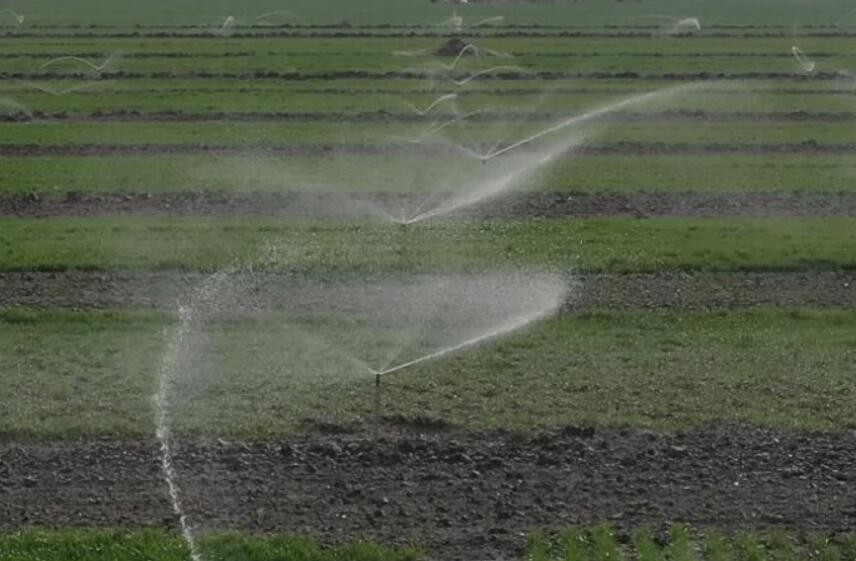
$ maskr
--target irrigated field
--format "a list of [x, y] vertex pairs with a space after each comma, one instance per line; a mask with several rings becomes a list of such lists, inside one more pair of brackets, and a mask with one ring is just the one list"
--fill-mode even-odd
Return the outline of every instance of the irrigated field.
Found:
[[[449, 5], [421, 0], [203, 2], [77, 2], [0, 3], [0, 386], [0, 471], [0, 561], [260, 560], [691, 560], [856, 559], [856, 438], [856, 16], [846, 1], [683, 2], [664, 0]], [[190, 550], [181, 529], [197, 540]]]

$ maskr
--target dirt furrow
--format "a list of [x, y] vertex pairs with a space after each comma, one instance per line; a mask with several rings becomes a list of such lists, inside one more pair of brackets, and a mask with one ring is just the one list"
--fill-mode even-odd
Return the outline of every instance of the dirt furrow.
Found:
[[[385, 110], [365, 112], [218, 112], [192, 113], [180, 111], [163, 111], [145, 112], [136, 110], [98, 111], [91, 113], [50, 112], [35, 111], [31, 113], [20, 111], [0, 116], [0, 122], [115, 122], [204, 122], [223, 121], [246, 122], [315, 122], [388, 123], [404, 122], [429, 124], [433, 122], [412, 113], [398, 113]], [[715, 122], [720, 123], [740, 122], [771, 123], [843, 123], [856, 122], [856, 112], [815, 112], [803, 111], [777, 112], [742, 112], [691, 110], [676, 110], [653, 113], [615, 112], [588, 122], [595, 123]], [[468, 121], [477, 123], [510, 122], [558, 122], [577, 115], [572, 113], [522, 112], [486, 113], [469, 117]]]
[[[429, 195], [382, 193], [300, 192], [266, 193], [260, 192], [238, 193], [187, 191], [164, 193], [91, 193], [70, 191], [63, 197], [33, 193], [24, 196], [0, 198], [0, 215], [33, 218], [73, 216], [188, 216], [211, 217], [250, 216], [280, 217], [284, 219], [317, 219], [346, 220], [376, 218], [385, 209], [418, 208]], [[509, 195], [486, 202], [477, 210], [462, 210], [450, 216], [449, 220], [485, 220], [539, 218], [585, 218], [608, 217], [639, 218], [686, 217], [699, 218], [752, 217], [856, 217], [856, 193], [699, 193], [695, 192], [669, 193], [662, 192], [621, 194], [617, 193], [546, 192]]]
[[[812, 308], [818, 309], [856, 308], [856, 271], [814, 271], [810, 272], [673, 272], [634, 274], [586, 274], [572, 276], [571, 287], [563, 312], [573, 314], [599, 310], [684, 312], [749, 309], [759, 307]], [[168, 272], [97, 272], [70, 271], [66, 272], [0, 272], [0, 309], [25, 308], [50, 309], [115, 309], [138, 308], [172, 309], [208, 276], [203, 274]], [[335, 287], [285, 274], [257, 272], [247, 276], [246, 285], [253, 287], [254, 300], [270, 308], [281, 307], [310, 313], [321, 302], [341, 301], [345, 305], [368, 285], [364, 283], [343, 284]], [[235, 284], [241, 286], [241, 275], [235, 275]]]
[[[607, 522], [626, 529], [641, 525], [661, 527], [673, 521], [738, 530], [775, 527], [833, 532], [851, 530], [856, 524], [856, 437], [852, 431], [840, 433], [786, 432], [734, 424], [719, 424], [676, 435], [626, 429], [569, 428], [534, 437], [465, 433], [447, 429], [389, 426], [374, 434], [315, 435], [298, 441], [257, 444], [238, 442], [192, 443], [179, 440], [176, 463], [183, 500], [194, 528], [209, 530], [239, 529], [308, 534], [327, 542], [367, 537], [398, 544], [421, 542], [431, 557], [446, 561], [482, 559], [521, 559], [527, 529]], [[157, 446], [151, 442], [80, 441], [42, 444], [0, 443], [0, 532], [28, 526], [71, 527], [176, 527], [158, 470]]]
[[[544, 81], [609, 79], [659, 81], [670, 82], [754, 80], [816, 82], [836, 80], [849, 82], [853, 81], [853, 74], [845, 71], [820, 71], [809, 74], [794, 72], [762, 72], [754, 71], [738, 72], [714, 71], [643, 73], [631, 70], [574, 72], [544, 70], [529, 72], [507, 70], [492, 72], [483, 79], [511, 81], [538, 80]], [[295, 81], [316, 80], [432, 80], [436, 78], [435, 74], [418, 71], [348, 69], [310, 72], [298, 71], [259, 70], [247, 72], [185, 71], [155, 71], [151, 72], [113, 71], [100, 74], [100, 79], [132, 80], [136, 79], [157, 80], [187, 80], [192, 79], [243, 80], [270, 79]], [[0, 80], [42, 80], [63, 81], [87, 79], [92, 77], [86, 73], [26, 72], [0, 72]]]
[[[168, 154], [256, 155], [260, 154], [276, 156], [322, 156], [332, 154], [386, 155], [406, 154], [433, 157], [456, 154], [458, 150], [453, 145], [421, 143], [373, 144], [347, 143], [302, 145], [257, 144], [248, 147], [234, 144], [195, 143], [109, 144], [0, 144], [0, 156], [17, 157], [33, 157], [56, 156], [66, 157], [119, 156], [144, 156]], [[802, 154], [847, 154], [856, 152], [856, 144], [850, 143], [821, 144], [814, 141], [770, 144], [688, 143], [639, 142], [621, 141], [616, 143], [583, 145], [573, 150], [574, 156], [611, 156], [672, 155], [676, 154], [695, 155], [718, 155], [741, 154], [761, 155]]]

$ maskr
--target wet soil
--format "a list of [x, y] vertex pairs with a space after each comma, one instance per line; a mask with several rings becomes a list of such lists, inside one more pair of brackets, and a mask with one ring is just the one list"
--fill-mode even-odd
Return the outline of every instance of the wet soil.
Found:
[[[212, 111], [201, 113], [178, 111], [97, 110], [91, 113], [48, 112], [36, 111], [31, 114], [20, 112], [0, 116], [0, 122], [60, 121], [65, 122], [202, 122], [223, 121], [246, 122], [325, 122], [369, 123], [402, 122], [425, 123], [426, 119], [413, 113], [392, 112], [385, 110], [358, 112], [229, 112]], [[769, 112], [722, 111], [710, 112], [702, 110], [673, 110], [654, 113], [645, 113], [617, 111], [589, 122], [618, 123], [696, 122], [730, 122], [789, 123], [793, 122], [836, 123], [856, 121], [856, 112], [797, 111]], [[498, 112], [472, 116], [469, 120], [473, 122], [556, 122], [573, 116], [573, 114], [538, 112]]]
[[[268, 145], [246, 146], [231, 144], [185, 143], [175, 144], [66, 144], [58, 145], [36, 144], [0, 144], [0, 156], [15, 157], [41, 157], [50, 156], [73, 157], [146, 156], [168, 154], [206, 154], [214, 156], [242, 155], [295, 156], [319, 157], [334, 154], [370, 155], [423, 155], [428, 158], [460, 153], [452, 145], [404, 142], [392, 144], [363, 144], [347, 143], [304, 145]], [[709, 143], [704, 144], [649, 142], [644, 143], [638, 142], [622, 141], [609, 144], [592, 144], [581, 146], [572, 151], [575, 156], [596, 156], [691, 155], [766, 154], [776, 155], [787, 154], [849, 154], [856, 151], [856, 144], [848, 143], [822, 144], [812, 140], [798, 143], [752, 144]]]
[[[525, 80], [621, 79], [678, 82], [713, 80], [766, 80], [812, 82], [820, 82], [833, 80], [852, 81], [853, 74], [843, 71], [820, 71], [810, 74], [790, 72], [714, 72], [708, 71], [686, 72], [644, 73], [629, 70], [623, 71], [591, 71], [583, 72], [549, 71], [521, 72], [514, 69], [490, 73], [491, 78], [510, 81]], [[99, 78], [105, 80], [115, 79], [130, 80], [140, 79], [161, 80], [184, 79], [212, 79], [235, 80], [274, 79], [295, 81], [312, 80], [422, 80], [434, 78], [430, 73], [420, 71], [378, 70], [335, 70], [308, 72], [298, 71], [257, 70], [246, 72], [186, 71], [157, 71], [149, 72], [127, 71], [115, 71], [100, 73]], [[13, 72], [0, 72], [0, 79], [13, 80], [49, 80], [62, 81], [88, 79], [87, 75], [81, 72], [69, 73], [59, 73], [51, 71], [27, 72], [17, 71]], [[358, 33], [342, 35], [349, 37], [367, 37], [371, 35]], [[326, 36], [322, 34], [298, 35], [293, 36], [302, 37]], [[239, 34], [232, 37], [247, 37]], [[594, 37], [611, 35], [590, 35]]]
[[[657, 528], [672, 521], [737, 529], [780, 527], [835, 532], [851, 530], [856, 523], [856, 433], [792, 433], [735, 424], [714, 425], [675, 435], [628, 429], [570, 428], [527, 438], [503, 433], [470, 434], [430, 424], [402, 426], [399, 419], [374, 434], [316, 434], [298, 441], [259, 444], [236, 442], [178, 443], [176, 465], [183, 496], [192, 523], [198, 528], [218, 530], [238, 529], [309, 534], [327, 542], [368, 537], [395, 544], [421, 543], [432, 560], [521, 559], [526, 530], [609, 521], [624, 530], [646, 524]], [[157, 446], [152, 442], [85, 441], [41, 444], [0, 442], [0, 532], [28, 526], [69, 527], [176, 527], [158, 467]]]
[[[645, 310], [670, 312], [749, 309], [757, 307], [812, 308], [856, 308], [856, 271], [808, 271], [804, 272], [665, 272], [642, 274], [588, 274], [572, 278], [573, 288], [564, 307], [564, 313], [582, 313], [595, 310]], [[206, 279], [207, 275], [170, 272], [94, 272], [71, 271], [67, 272], [0, 272], [0, 310], [17, 307], [43, 309], [117, 309], [135, 308], [172, 309]], [[297, 278], [292, 275], [256, 272], [236, 284], [253, 287], [253, 300], [269, 308], [284, 307], [300, 311], [314, 311], [332, 300], [347, 304], [366, 284], [341, 284], [344, 294], [331, 298], [333, 287], [312, 279]]]
[[[475, 38], [631, 38], [662, 40], [665, 36], [661, 29], [650, 27], [573, 27], [503, 26], [437, 31], [435, 26], [431, 28], [417, 26], [397, 27], [379, 27], [361, 26], [357, 27], [291, 26], [260, 26], [244, 31], [234, 31], [228, 36], [234, 39], [307, 38], [341, 39], [356, 38], [404, 38], [441, 39], [450, 37]], [[207, 30], [199, 26], [180, 28], [168, 26], [156, 26], [127, 28], [106, 26], [79, 28], [64, 26], [53, 28], [28, 26], [25, 30], [15, 30], [13, 37], [34, 39], [48, 37], [55, 39], [102, 38], [165, 38], [188, 37], [203, 40], [222, 40], [223, 36], [218, 33], [215, 26]], [[793, 39], [796, 35], [792, 28], [753, 26], [723, 26], [716, 28], [707, 28], [703, 34], [686, 33], [670, 35], [670, 37], [697, 38], [782, 38]], [[802, 38], [855, 37], [856, 33], [844, 28], [811, 26], [803, 28], [796, 36]]]
[[[388, 193], [289, 192], [275, 193], [254, 192], [232, 193], [213, 191], [185, 191], [165, 193], [88, 193], [69, 191], [62, 197], [32, 193], [22, 196], [0, 198], [0, 215], [33, 218], [69, 216], [187, 216], [210, 217], [259, 216], [289, 219], [371, 219], [403, 209], [424, 207], [426, 196]], [[461, 209], [444, 220], [488, 220], [538, 218], [595, 218], [599, 217], [640, 218], [684, 217], [693, 218], [760, 217], [856, 217], [856, 193], [693, 193], [626, 193], [544, 192], [508, 195], [485, 202], [478, 210]]]

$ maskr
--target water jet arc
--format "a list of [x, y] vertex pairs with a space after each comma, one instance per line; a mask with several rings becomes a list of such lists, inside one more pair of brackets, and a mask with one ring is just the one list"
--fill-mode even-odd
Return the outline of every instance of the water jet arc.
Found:
[[571, 126], [580, 124], [619, 110], [631, 105], [644, 102], [661, 96], [673, 94], [699, 86], [697, 85], [681, 86], [666, 90], [661, 90], [626, 99], [616, 103], [608, 105], [585, 114], [570, 118], [535, 134], [505, 147], [482, 156], [482, 161], [488, 161], [535, 141], [545, 136]]

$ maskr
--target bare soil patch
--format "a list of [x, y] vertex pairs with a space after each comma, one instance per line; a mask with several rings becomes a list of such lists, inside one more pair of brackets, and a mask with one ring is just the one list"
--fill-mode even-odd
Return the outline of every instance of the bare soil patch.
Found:
[[[376, 217], [385, 208], [419, 208], [427, 195], [382, 193], [292, 192], [273, 193], [253, 192], [184, 191], [164, 193], [90, 193], [70, 191], [62, 197], [32, 193], [24, 196], [0, 198], [0, 216], [36, 217], [137, 215], [146, 216], [271, 216], [286, 219], [368, 219]], [[482, 220], [539, 218], [585, 218], [608, 217], [643, 218], [678, 217], [789, 217], [856, 216], [856, 193], [693, 193], [623, 193], [543, 192], [509, 195], [486, 202], [477, 210], [463, 209], [449, 216], [448, 220]]]
[[[126, 144], [0, 144], [0, 156], [17, 157], [43, 157], [47, 156], [76, 157], [146, 156], [168, 154], [193, 154], [228, 155], [259, 154], [279, 156], [322, 156], [332, 154], [387, 155], [392, 156], [404, 154], [432, 157], [455, 154], [456, 150], [450, 145], [431, 143], [402, 143], [380, 144], [340, 143], [305, 145], [283, 145], [269, 144], [244, 146], [237, 144], [180, 143]], [[797, 143], [747, 144], [710, 143], [706, 144], [619, 141], [614, 143], [584, 145], [572, 151], [575, 156], [619, 156], [670, 155], [682, 154], [689, 155], [766, 154], [849, 154], [856, 150], [856, 144], [848, 143], [823, 144], [811, 141]]]
[[[91, 113], [48, 112], [38, 111], [28, 114], [21, 112], [0, 116], [0, 122], [62, 121], [67, 122], [216, 122], [223, 121], [246, 122], [334, 122], [365, 123], [402, 122], [425, 123], [426, 119], [413, 113], [393, 112], [385, 110], [362, 112], [212, 112], [196, 113], [177, 111], [97, 110]], [[712, 112], [701, 110], [672, 110], [654, 113], [645, 113], [617, 111], [591, 122], [644, 123], [671, 122], [748, 122], [771, 123], [788, 122], [835, 123], [856, 121], [856, 113], [850, 112], [798, 111], [742, 112]], [[538, 112], [496, 112], [472, 116], [470, 120], [476, 122], [555, 122], [569, 118], [574, 114]]]
[[[422, 542], [432, 558], [445, 560], [521, 559], [525, 530], [609, 521], [623, 529], [644, 525], [657, 527], [673, 521], [735, 529], [779, 527], [836, 532], [852, 529], [856, 523], [856, 437], [852, 431], [839, 433], [794, 433], [735, 424], [719, 424], [675, 435], [628, 429], [568, 428], [530, 438], [499, 433], [471, 434], [435, 426], [404, 425], [394, 418], [376, 434], [316, 434], [291, 442], [251, 443], [237, 442], [179, 443], [176, 464], [185, 503], [193, 524], [204, 529], [302, 533], [330, 542], [363, 537], [394, 543]], [[0, 532], [30, 526], [67, 527], [176, 527], [161, 477], [155, 442], [84, 441], [40, 444], [7, 442], [0, 444]]]
[[[564, 313], [582, 313], [594, 310], [648, 310], [669, 312], [744, 309], [760, 307], [811, 308], [856, 308], [856, 271], [812, 271], [808, 272], [668, 272], [637, 274], [590, 274], [573, 277], [574, 288], [564, 306]], [[96, 272], [71, 271], [67, 272], [0, 272], [0, 309], [17, 307], [43, 309], [114, 309], [137, 308], [174, 309], [177, 301], [186, 296], [205, 279], [207, 275], [170, 272]], [[289, 307], [310, 312], [313, 307], [334, 297], [330, 287], [286, 274], [255, 272], [246, 284], [255, 287], [254, 295], [257, 300], [273, 307], [287, 294]], [[346, 282], [341, 289], [347, 292], [335, 296], [338, 302], [349, 303], [349, 290], [360, 290], [359, 282], [350, 289]]]

